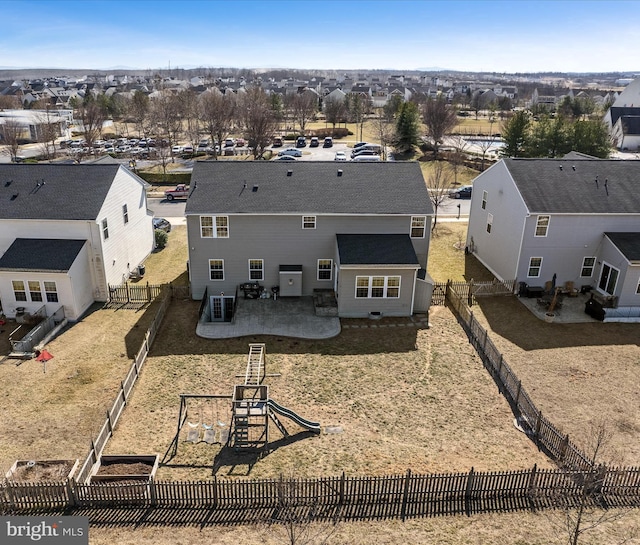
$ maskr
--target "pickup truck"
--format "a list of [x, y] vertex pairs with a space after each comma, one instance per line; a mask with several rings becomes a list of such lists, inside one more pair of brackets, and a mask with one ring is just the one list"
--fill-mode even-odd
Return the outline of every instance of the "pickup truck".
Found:
[[189, 194], [189, 186], [185, 184], [178, 184], [175, 189], [165, 190], [165, 198], [170, 201], [177, 199], [186, 199]]

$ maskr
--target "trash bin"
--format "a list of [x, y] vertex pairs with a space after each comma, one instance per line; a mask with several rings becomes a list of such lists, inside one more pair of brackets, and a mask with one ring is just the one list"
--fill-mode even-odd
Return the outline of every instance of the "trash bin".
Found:
[[145, 265], [139, 265], [138, 268], [138, 272], [141, 277], [144, 276], [144, 275], [146, 271]]

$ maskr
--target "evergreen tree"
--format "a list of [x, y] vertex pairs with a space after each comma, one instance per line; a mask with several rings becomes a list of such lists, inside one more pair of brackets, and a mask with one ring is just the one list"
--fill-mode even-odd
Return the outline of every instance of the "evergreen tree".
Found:
[[530, 124], [530, 119], [529, 115], [525, 110], [516, 111], [513, 116], [502, 124], [502, 137], [505, 143], [500, 153], [504, 157], [521, 157], [525, 156], [525, 143], [527, 139], [527, 134]]
[[395, 149], [400, 153], [407, 153], [413, 151], [413, 146], [417, 144], [419, 140], [419, 114], [417, 106], [411, 102], [404, 102], [400, 108], [396, 125], [396, 132]]

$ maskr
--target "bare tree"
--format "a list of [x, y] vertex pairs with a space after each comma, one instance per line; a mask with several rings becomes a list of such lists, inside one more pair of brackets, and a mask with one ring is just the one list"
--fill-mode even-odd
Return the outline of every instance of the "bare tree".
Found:
[[10, 118], [6, 118], [4, 122], [0, 127], [2, 135], [2, 139], [1, 142], [7, 146], [7, 151], [11, 157], [11, 161], [15, 162], [17, 158], [20, 144], [24, 128], [16, 119]]
[[496, 143], [496, 139], [492, 137], [486, 138], [481, 138], [476, 141], [476, 145], [477, 145], [481, 153], [481, 171], [485, 171], [485, 164], [486, 156], [488, 152]]
[[269, 99], [262, 89], [257, 86], [248, 90], [242, 98], [240, 111], [249, 146], [253, 151], [254, 160], [262, 155], [269, 144], [274, 131], [277, 125], [277, 121], [271, 106]]
[[150, 100], [147, 94], [137, 89], [128, 105], [128, 113], [135, 123], [137, 132], [139, 137], [145, 136], [150, 108]]
[[[609, 462], [615, 461], [617, 455], [611, 452], [611, 443], [613, 435], [607, 423], [603, 420], [592, 425], [589, 431], [588, 445], [585, 449], [585, 453], [593, 467], [592, 471], [584, 473], [581, 477], [579, 493], [570, 495], [560, 492], [554, 499], [554, 505], [555, 509], [547, 513], [548, 519], [565, 537], [565, 542], [569, 545], [580, 545], [585, 534], [603, 525], [617, 521], [628, 513], [630, 509], [607, 509], [606, 504], [601, 492], [608, 470], [602, 461], [607, 457], [612, 456]], [[574, 479], [579, 478], [571, 470], [567, 470], [567, 478]]]
[[443, 97], [439, 97], [435, 99], [428, 98], [422, 107], [422, 117], [427, 130], [427, 134], [433, 146], [434, 152], [434, 158], [437, 159], [438, 149], [443, 140], [444, 136], [451, 132], [457, 124], [457, 117], [455, 109], [449, 106]]
[[307, 123], [314, 118], [318, 110], [318, 97], [312, 91], [304, 91], [304, 92], [293, 95], [290, 100], [290, 106], [295, 120], [299, 126], [301, 133], [304, 133]]
[[0, 110], [7, 109], [21, 109], [22, 105], [19, 99], [14, 95], [0, 95]]
[[182, 119], [186, 122], [185, 131], [188, 141], [195, 146], [200, 134], [200, 122], [198, 114], [198, 103], [197, 96], [193, 89], [190, 88], [177, 95], [180, 106], [180, 112]]
[[324, 103], [324, 111], [327, 122], [332, 125], [332, 130], [335, 131], [336, 125], [346, 119], [346, 107], [344, 101], [337, 98], [332, 97], [326, 99]]
[[454, 174], [454, 178], [453, 185], [458, 185], [458, 173], [466, 157], [466, 151], [469, 145], [466, 139], [461, 135], [450, 135], [449, 140], [455, 151], [449, 156], [449, 163]]
[[433, 167], [431, 172], [428, 176], [427, 183], [427, 187], [430, 199], [434, 209], [434, 219], [431, 231], [435, 231], [438, 217], [438, 209], [448, 197], [448, 194], [451, 189], [451, 183], [450, 174], [444, 162], [437, 161], [432, 163]]
[[[78, 117], [82, 121], [83, 133], [86, 147], [90, 149], [93, 147], [93, 143], [98, 139], [101, 134], [103, 125], [106, 118], [106, 111], [103, 105], [90, 93], [89, 93], [80, 101], [73, 101]], [[83, 154], [79, 153], [76, 157], [79, 162], [82, 158]]]
[[181, 130], [180, 105], [174, 96], [164, 92], [160, 97], [154, 99], [151, 104], [150, 117], [152, 127], [159, 140], [159, 144], [156, 149], [157, 156], [161, 163], [163, 169], [163, 173], [166, 177], [166, 168], [169, 161], [174, 159], [172, 148], [174, 142], [176, 142]]
[[218, 158], [215, 145], [216, 140], [220, 146], [231, 130], [236, 113], [236, 97], [232, 94], [222, 94], [216, 87], [201, 94], [199, 98], [199, 105], [200, 117], [206, 131], [212, 141], [212, 147], [214, 150], [214, 158]]
[[383, 158], [381, 159], [386, 160], [387, 156], [387, 146], [391, 145], [395, 138], [395, 126], [392, 118], [390, 121], [382, 107], [378, 108], [372, 122], [373, 128], [377, 136], [377, 138], [382, 148]]
[[60, 134], [57, 116], [54, 116], [50, 106], [48, 104], [43, 111], [37, 114], [37, 118], [39, 129], [39, 135], [41, 154], [46, 160], [50, 160], [54, 158], [56, 153], [56, 147], [55, 140]]

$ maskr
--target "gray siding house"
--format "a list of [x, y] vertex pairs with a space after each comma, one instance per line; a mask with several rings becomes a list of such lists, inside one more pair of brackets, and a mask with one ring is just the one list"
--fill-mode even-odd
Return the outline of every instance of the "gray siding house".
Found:
[[189, 270], [193, 299], [201, 299], [207, 292], [214, 320], [229, 320], [228, 313], [239, 286], [246, 283], [259, 284], [268, 293], [277, 285], [280, 297], [312, 296], [315, 290], [331, 290], [337, 298], [339, 317], [367, 317], [371, 312], [389, 316], [405, 316], [428, 310], [432, 284], [426, 272], [433, 209], [418, 163], [254, 162], [196, 162], [192, 175], [191, 192], [186, 207], [189, 254]]
[[466, 246], [498, 279], [524, 282], [531, 286], [543, 286], [554, 279], [558, 287], [570, 281], [577, 289], [589, 287], [612, 307], [606, 309], [606, 321], [625, 317], [631, 321], [640, 316], [640, 163], [636, 161], [604, 160], [573, 154], [563, 159], [503, 159], [475, 179]]

